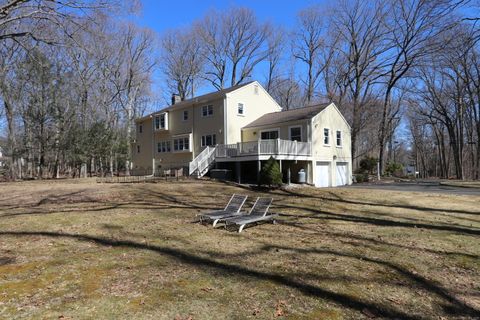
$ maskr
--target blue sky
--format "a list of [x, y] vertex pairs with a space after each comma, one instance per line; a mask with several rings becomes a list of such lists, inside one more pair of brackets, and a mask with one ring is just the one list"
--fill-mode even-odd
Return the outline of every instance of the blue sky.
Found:
[[[294, 26], [297, 12], [307, 7], [321, 3], [328, 3], [327, 1], [311, 0], [294, 0], [290, 1], [284, 0], [207, 0], [201, 1], [189, 0], [173, 1], [151, 0], [142, 0], [142, 9], [138, 16], [133, 18], [134, 22], [140, 26], [152, 29], [161, 35], [165, 30], [182, 27], [186, 27], [196, 20], [201, 18], [213, 8], [220, 11], [235, 6], [240, 6], [252, 9], [256, 14], [259, 20], [263, 22], [270, 22], [275, 25], [279, 25], [288, 30]], [[154, 82], [153, 87], [155, 94], [162, 96], [166, 99], [171, 94], [166, 92], [161, 92], [163, 82], [161, 73], [156, 72], [153, 79]], [[262, 63], [253, 72], [252, 79], [262, 82], [265, 80], [265, 73]], [[212, 90], [212, 88], [207, 87], [198, 89], [197, 94], [201, 94]]]
[[320, 3], [323, 1], [305, 0], [276, 0], [207, 0], [200, 1], [190, 0], [173, 1], [151, 0], [142, 0], [143, 8], [142, 12], [137, 20], [138, 24], [151, 28], [160, 33], [166, 29], [187, 26], [195, 20], [202, 17], [212, 8], [220, 10], [235, 6], [242, 6], [250, 8], [255, 11], [260, 20], [264, 21], [268, 21], [288, 27], [290, 27], [294, 24], [296, 12], [308, 6]]

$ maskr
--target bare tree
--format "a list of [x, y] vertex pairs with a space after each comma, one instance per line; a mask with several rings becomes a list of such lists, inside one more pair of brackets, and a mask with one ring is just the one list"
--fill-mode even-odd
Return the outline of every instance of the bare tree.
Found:
[[183, 101], [188, 96], [193, 97], [195, 93], [195, 89], [199, 82], [205, 65], [204, 54], [201, 52], [203, 47], [200, 40], [192, 30], [187, 29], [185, 30], [172, 30], [166, 33], [162, 38], [161, 44], [162, 48], [162, 70], [166, 78], [167, 85], [171, 93], [178, 93]]
[[[339, 55], [335, 61], [335, 65], [340, 65], [338, 69], [331, 70], [327, 68], [325, 73], [334, 71], [336, 75], [331, 77], [337, 80], [335, 87], [339, 87], [340, 91], [348, 94], [346, 103], [351, 106], [351, 142], [352, 158], [356, 159], [357, 139], [359, 132], [365, 125], [366, 118], [362, 113], [367, 112], [366, 107], [374, 97], [374, 85], [380, 75], [382, 63], [382, 57], [389, 48], [384, 44], [387, 33], [385, 25], [386, 6], [381, 2], [368, 3], [360, 0], [353, 1], [340, 1], [333, 11], [330, 35], [338, 38], [334, 46]], [[340, 103], [344, 102], [344, 97], [340, 96]]]
[[204, 46], [205, 59], [208, 65], [205, 77], [216, 89], [223, 89], [227, 81], [230, 81], [230, 85], [234, 86], [247, 80], [251, 75], [255, 66], [266, 58], [268, 51], [265, 47], [266, 40], [270, 32], [270, 28], [268, 24], [259, 23], [253, 11], [249, 9], [240, 7], [235, 7], [223, 12], [211, 11], [203, 19], [195, 24], [195, 28]]
[[281, 28], [272, 29], [267, 39], [267, 43], [268, 49], [266, 58], [268, 65], [267, 77], [266, 82], [266, 87], [267, 92], [271, 92], [273, 88], [273, 84], [277, 79], [281, 62], [283, 57], [285, 46], [285, 39], [286, 41], [285, 31]]
[[422, 57], [441, 49], [447, 39], [439, 36], [452, 24], [449, 18], [453, 9], [457, 7], [459, 3], [446, 0], [427, 1], [423, 0], [403, 0], [395, 1], [391, 0], [387, 9], [388, 14], [386, 22], [388, 29], [388, 50], [386, 54], [382, 81], [384, 87], [382, 115], [378, 133], [380, 167], [383, 173], [385, 149], [389, 129], [398, 114], [392, 108], [392, 96], [399, 84], [417, 64]]
[[311, 102], [314, 96], [317, 85], [321, 74], [326, 67], [326, 61], [322, 61], [322, 57], [321, 52], [322, 48], [325, 44], [325, 39], [326, 19], [324, 14], [317, 5], [305, 9], [299, 12], [297, 17], [298, 21], [294, 36], [292, 47], [293, 56], [298, 60], [305, 64], [307, 69], [304, 81], [306, 88], [305, 96], [307, 104]]

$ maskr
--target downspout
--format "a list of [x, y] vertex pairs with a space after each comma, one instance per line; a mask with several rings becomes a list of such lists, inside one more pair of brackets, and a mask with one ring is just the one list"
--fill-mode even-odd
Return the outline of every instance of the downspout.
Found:
[[151, 115], [150, 118], [151, 118], [152, 126], [152, 174], [146, 177], [154, 177], [155, 175], [155, 137], [155, 123], [153, 115]]
[[224, 108], [224, 129], [223, 127], [224, 135], [224, 143], [225, 145], [228, 144], [227, 137], [228, 137], [227, 133], [228, 127], [228, 116], [227, 109], [228, 111], [227, 98], [227, 94], [225, 94], [224, 101], [223, 110]]

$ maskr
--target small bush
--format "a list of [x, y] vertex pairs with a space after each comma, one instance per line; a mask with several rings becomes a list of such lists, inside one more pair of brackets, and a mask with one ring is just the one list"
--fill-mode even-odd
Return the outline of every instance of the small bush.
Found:
[[355, 175], [356, 181], [356, 183], [361, 183], [370, 181], [369, 180], [368, 173], [359, 173]]
[[363, 158], [360, 162], [360, 168], [361, 172], [367, 172], [371, 174], [373, 173], [373, 172], [377, 167], [377, 165], [378, 159], [373, 157], [365, 157], [367, 158]]
[[272, 157], [270, 157], [264, 165], [261, 170], [260, 174], [260, 178], [259, 185], [263, 185], [278, 187], [282, 185], [282, 173], [281, 173], [279, 165], [276, 160]]
[[393, 163], [387, 163], [385, 170], [386, 173], [391, 176], [399, 176], [403, 175], [402, 169], [403, 171], [403, 165], [399, 163], [391, 162]]

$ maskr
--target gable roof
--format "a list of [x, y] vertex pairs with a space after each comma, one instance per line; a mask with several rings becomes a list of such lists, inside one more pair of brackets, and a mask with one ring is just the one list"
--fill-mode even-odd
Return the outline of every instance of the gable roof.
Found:
[[254, 121], [243, 127], [244, 128], [249, 128], [258, 127], [280, 123], [308, 119], [312, 118], [319, 113], [329, 106], [332, 103], [326, 103], [322, 104], [319, 104], [312, 106], [294, 109], [278, 112], [268, 113], [262, 116]]
[[198, 103], [205, 102], [221, 98], [227, 94], [256, 82], [257, 81], [251, 81], [245, 83], [234, 86], [217, 91], [209, 93], [179, 102], [156, 111], [136, 120], [137, 121], [145, 119], [152, 115], [156, 114], [160, 112], [165, 112], [170, 111], [184, 107], [189, 106], [194, 103]]

